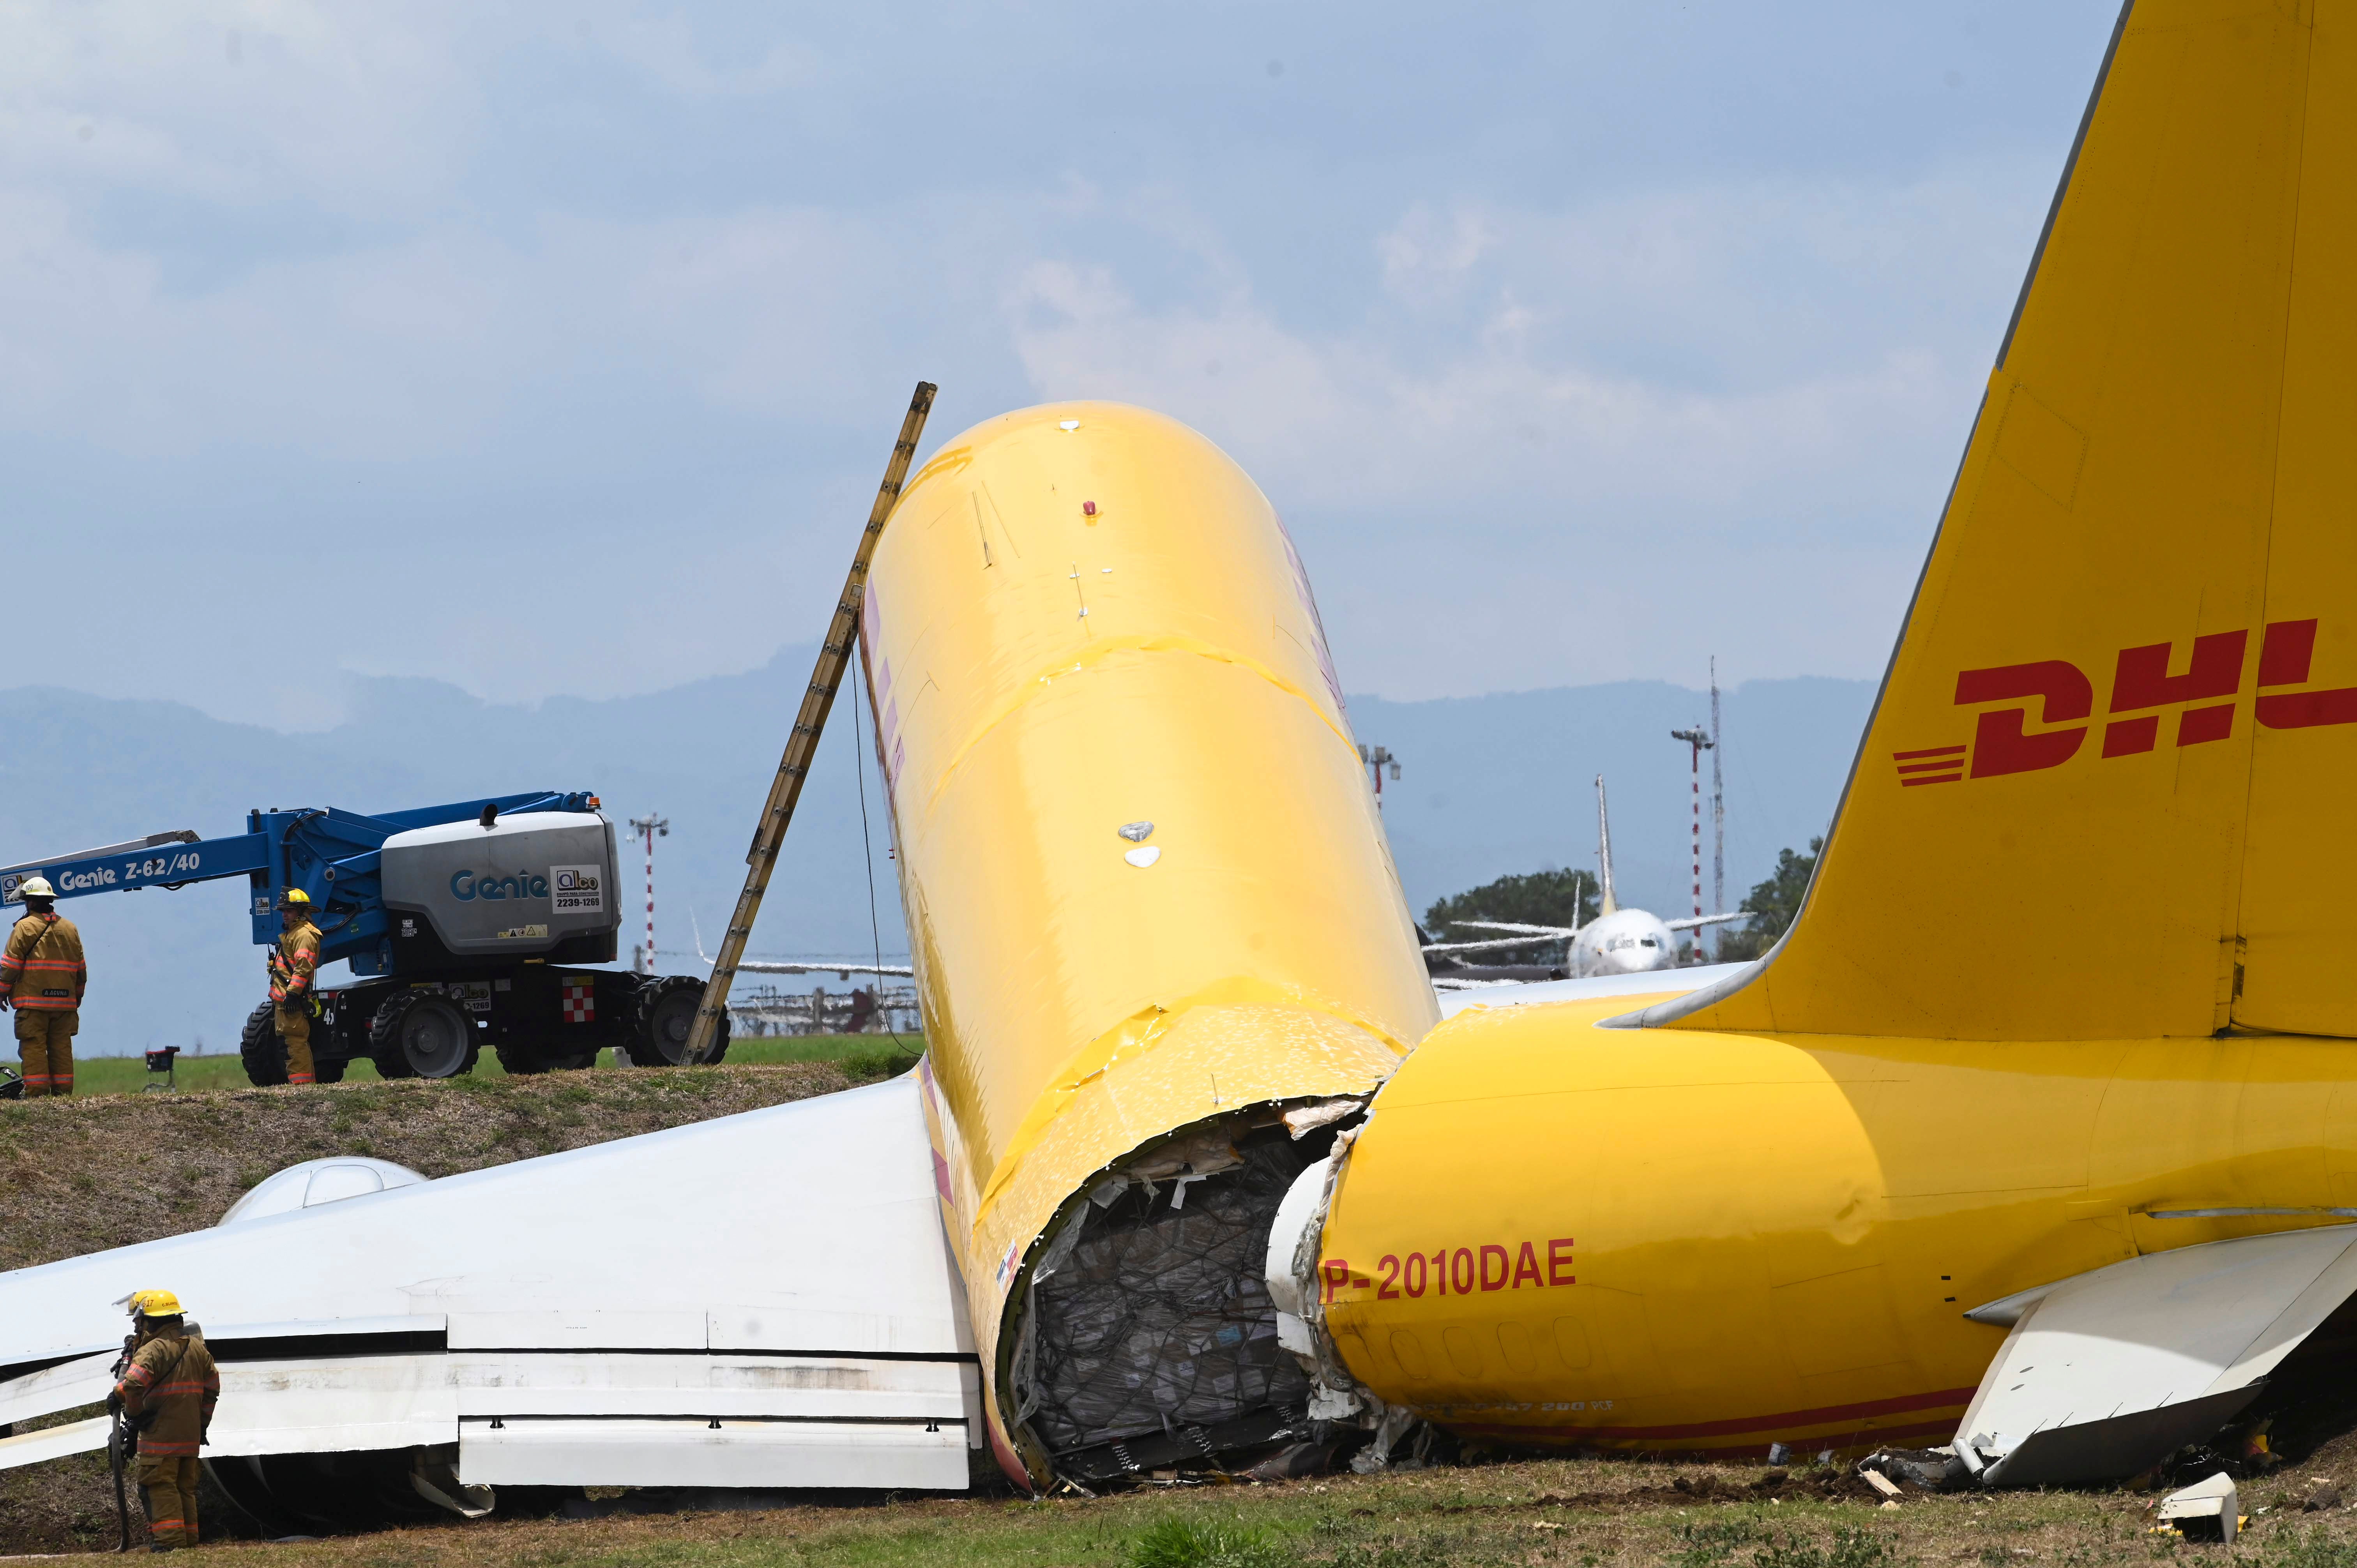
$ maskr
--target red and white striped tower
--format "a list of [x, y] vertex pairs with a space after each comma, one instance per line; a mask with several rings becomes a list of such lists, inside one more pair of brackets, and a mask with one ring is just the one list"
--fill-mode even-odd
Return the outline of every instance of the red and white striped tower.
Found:
[[[1702, 750], [1712, 748], [1715, 743], [1699, 725], [1692, 729], [1672, 732], [1673, 738], [1690, 744], [1692, 762], [1692, 878], [1693, 913], [1698, 922], [1705, 913], [1702, 897], [1702, 800], [1699, 783], [1699, 757]], [[1701, 955], [1701, 928], [1698, 924], [1690, 931], [1686, 961], [1698, 962]]]
[[646, 853], [646, 932], [644, 947], [641, 950], [642, 972], [651, 975], [656, 972], [654, 940], [654, 838], [668, 834], [668, 819], [651, 814], [645, 817], [629, 819], [635, 836], [644, 842]]

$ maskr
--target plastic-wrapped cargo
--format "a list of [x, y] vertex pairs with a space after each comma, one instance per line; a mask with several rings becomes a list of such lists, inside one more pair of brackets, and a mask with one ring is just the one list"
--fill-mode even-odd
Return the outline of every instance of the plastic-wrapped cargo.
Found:
[[1195, 1463], [1297, 1435], [1302, 1429], [1309, 1383], [1297, 1360], [1278, 1345], [1276, 1312], [1261, 1277], [1273, 1216], [1289, 1184], [1309, 1160], [1280, 1130], [1200, 1161], [1218, 1169], [1185, 1168], [1164, 1180], [1116, 1178], [1103, 1185], [1066, 1224], [1034, 1272], [1023, 1329], [1028, 1353], [1020, 1399], [1061, 1472], [1088, 1482], [1170, 1465]]

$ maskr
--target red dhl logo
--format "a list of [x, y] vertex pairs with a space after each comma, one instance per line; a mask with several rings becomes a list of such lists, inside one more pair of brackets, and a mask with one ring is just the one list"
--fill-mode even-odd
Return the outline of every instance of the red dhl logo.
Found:
[[[2164, 709], [2179, 708], [2174, 744], [2182, 747], [2231, 737], [2245, 660], [2248, 632], [2236, 630], [2195, 638], [2185, 673], [2169, 674], [2173, 645], [2166, 642], [2123, 650], [2116, 655], [2108, 714], [2104, 725], [2101, 756], [2109, 758], [2150, 752], [2158, 743]], [[1986, 710], [1979, 714], [1972, 743], [1894, 752], [1900, 784], [1908, 787], [2040, 770], [2060, 766], [2078, 754], [2093, 724], [2029, 732], [2027, 705]], [[2357, 723], [2357, 687], [2287, 692], [2270, 689], [2309, 685], [2318, 620], [2274, 622], [2266, 626], [2258, 663], [2255, 718], [2264, 728], [2290, 729]], [[1953, 699], [1958, 706], [2038, 700], [2040, 724], [2061, 726], [2093, 715], [2094, 693], [2088, 676], [2069, 661], [2053, 660], [1960, 671]]]

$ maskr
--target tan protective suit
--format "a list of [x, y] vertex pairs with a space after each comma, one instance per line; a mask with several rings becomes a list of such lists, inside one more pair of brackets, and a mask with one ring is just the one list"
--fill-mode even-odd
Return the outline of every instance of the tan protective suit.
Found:
[[220, 1397], [220, 1377], [200, 1334], [188, 1331], [177, 1319], [169, 1319], [138, 1348], [115, 1392], [134, 1418], [152, 1410], [155, 1419], [137, 1434], [140, 1486], [155, 1544], [167, 1547], [194, 1546], [199, 1539], [196, 1493], [199, 1451]]
[[27, 1098], [71, 1095], [74, 1077], [71, 1041], [79, 1027], [79, 1007], [86, 989], [87, 969], [79, 931], [72, 922], [56, 914], [27, 914], [17, 921], [0, 953], [0, 993], [16, 1010], [15, 1028]]
[[308, 1084], [315, 1082], [315, 1068], [309, 1042], [313, 998], [313, 982], [320, 935], [307, 918], [282, 935], [268, 961], [271, 981], [270, 996], [275, 1005], [274, 1023], [285, 1048], [289, 1084]]

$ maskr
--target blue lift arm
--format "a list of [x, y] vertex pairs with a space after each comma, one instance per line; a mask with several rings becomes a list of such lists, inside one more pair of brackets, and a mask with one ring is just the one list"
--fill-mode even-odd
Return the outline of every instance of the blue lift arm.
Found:
[[361, 970], [389, 929], [379, 881], [379, 852], [386, 839], [408, 830], [479, 819], [488, 808], [500, 815], [544, 811], [597, 811], [598, 797], [587, 792], [534, 791], [370, 815], [329, 808], [250, 811], [245, 833], [209, 841], [184, 830], [0, 868], [0, 906], [22, 904], [21, 883], [37, 875], [48, 879], [60, 899], [247, 875], [250, 880], [253, 940], [258, 946], [274, 943], [281, 929], [274, 908], [284, 890], [300, 887], [313, 901], [322, 936], [320, 962], [352, 957]]

